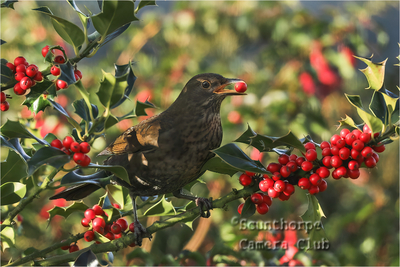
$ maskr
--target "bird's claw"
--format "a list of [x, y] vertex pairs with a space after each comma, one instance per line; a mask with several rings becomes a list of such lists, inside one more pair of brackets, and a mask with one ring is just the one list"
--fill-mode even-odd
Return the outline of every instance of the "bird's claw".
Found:
[[145, 227], [137, 220], [135, 220], [134, 223], [134, 231], [136, 238], [136, 243], [139, 247], [140, 246], [142, 245], [142, 241], [144, 237], [148, 237], [151, 242], [152, 236], [152, 235], [148, 233]]
[[[198, 206], [200, 211], [200, 216], [204, 218], [209, 218], [211, 214], [210, 215], [210, 210], [212, 210], [213, 209], [212, 204], [212, 200], [210, 199], [199, 197], [195, 200], [196, 206]], [[207, 208], [205, 212], [203, 212], [203, 207]]]

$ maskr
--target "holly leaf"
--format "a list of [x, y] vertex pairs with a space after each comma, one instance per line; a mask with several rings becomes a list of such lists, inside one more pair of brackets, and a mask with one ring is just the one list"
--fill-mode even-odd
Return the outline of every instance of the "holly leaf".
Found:
[[143, 216], [162, 216], [175, 215], [176, 213], [175, 209], [171, 202], [166, 200], [164, 195], [157, 203], [144, 212]]
[[318, 244], [317, 242], [327, 241], [328, 240], [321, 221], [321, 217], [326, 217], [323, 212], [321, 207], [317, 199], [314, 195], [307, 194], [308, 202], [308, 208], [306, 212], [300, 216], [305, 223], [305, 229], [309, 237], [310, 244]]
[[[98, 114], [98, 112], [97, 105], [96, 108], [93, 107], [89, 98], [89, 94], [85, 88], [84, 88], [82, 83], [81, 80], [78, 80], [74, 85], [79, 91], [83, 98], [84, 102], [85, 102], [87, 107], [92, 106], [92, 108], [90, 111], [88, 108], [88, 118], [93, 118], [97, 117]], [[92, 114], [90, 117], [90, 112], [92, 112]], [[93, 110], [96, 109], [97, 109], [97, 110]], [[96, 112], [97, 114], [95, 114]]]
[[232, 143], [226, 145], [212, 151], [223, 161], [230, 166], [238, 171], [248, 171], [257, 173], [270, 174], [265, 168], [257, 163], [251, 159], [236, 145]]
[[[26, 96], [26, 98], [22, 105], [26, 105], [32, 112], [37, 113], [42, 110], [43, 112], [46, 107], [51, 105], [49, 101], [48, 100], [48, 95], [44, 96], [43, 93], [46, 92], [56, 92], [56, 88], [55, 83], [47, 80], [43, 80], [42, 82], [38, 82], [34, 87], [32, 87], [30, 92]], [[55, 93], [54, 93], [49, 95], [54, 97]]]
[[44, 147], [36, 151], [36, 152], [28, 162], [28, 176], [32, 175], [37, 169], [44, 165], [48, 165], [52, 166], [57, 169], [61, 167], [67, 163], [71, 160], [71, 157], [63, 152], [59, 149], [52, 147]]
[[101, 266], [95, 254], [89, 249], [78, 256], [72, 266]]
[[52, 14], [51, 10], [47, 7], [41, 7], [34, 10], [47, 15], [51, 17], [51, 21], [55, 30], [60, 36], [60, 37], [73, 46], [76, 56], [79, 52], [79, 48], [85, 40], [85, 36], [83, 32], [80, 27], [69, 21], [56, 16]]
[[1, 8], [5, 7], [9, 8], [14, 9], [14, 4], [18, 2], [18, 0], [6, 0], [5, 2], [1, 3]]
[[387, 60], [387, 59], [383, 61], [378, 63], [374, 63], [370, 60], [366, 58], [354, 56], [356, 58], [362, 61], [368, 65], [365, 69], [360, 69], [360, 70], [366, 77], [369, 84], [369, 87], [365, 88], [368, 89], [378, 90], [382, 88], [384, 81], [385, 67]]
[[78, 122], [77, 122], [71, 117], [69, 115], [61, 105], [54, 101], [50, 99], [48, 99], [53, 108], [60, 112], [60, 113], [66, 117], [69, 123], [73, 126], [79, 131], [81, 132], [82, 130]]
[[135, 13], [138, 13], [139, 10], [146, 6], [157, 6], [155, 0], [151, 0], [153, 1], [140, 1], [140, 2], [135, 11]]
[[103, 46], [120, 35], [127, 30], [131, 23], [128, 23], [121, 27], [116, 30], [110, 34], [105, 38], [104, 42], [103, 42], [98, 46], [101, 47]]
[[385, 100], [385, 99], [382, 93], [378, 91], [374, 91], [369, 107], [370, 110], [374, 116], [381, 120], [384, 125], [387, 125], [388, 121], [387, 122], [388, 112], [387, 106]]
[[24, 160], [25, 161], [31, 158], [30, 157], [30, 156], [26, 154], [25, 150], [22, 147], [18, 138], [14, 138], [9, 140], [7, 140], [4, 136], [0, 135], [1, 141], [1, 146], [4, 146], [9, 148], [13, 150], [21, 156]]
[[7, 120], [7, 122], [0, 128], [1, 132], [2, 135], [9, 138], [9, 139], [18, 138], [30, 138], [34, 139], [40, 143], [44, 144], [43, 140], [39, 139], [26, 129], [24, 125], [23, 125], [18, 121]]
[[338, 128], [336, 129], [338, 129], [343, 126], [348, 126], [358, 129], [358, 128], [355, 123], [353, 119], [347, 115], [346, 116], [346, 117], [341, 119], [339, 122], [340, 123]]
[[107, 190], [108, 192], [117, 203], [120, 204], [122, 210], [125, 206], [130, 201], [129, 192], [129, 190], [125, 187], [118, 185], [113, 185], [109, 184], [108, 186], [107, 184]]
[[105, 37], [124, 25], [139, 19], [134, 16], [134, 2], [130, 0], [131, 1], [120, 1], [114, 0], [112, 1], [103, 1], [101, 10], [102, 12], [92, 17], [93, 26], [102, 36], [103, 42], [105, 39]]
[[247, 198], [243, 207], [242, 212], [240, 216], [242, 218], [248, 218], [252, 216], [255, 212], [256, 211], [256, 207], [254, 203], [251, 200], [251, 198]]
[[50, 210], [48, 212], [50, 216], [48, 220], [49, 224], [52, 219], [53, 218], [57, 215], [64, 217], [66, 220], [72, 213], [77, 212], [82, 212], [86, 211], [89, 207], [85, 204], [82, 202], [73, 202], [70, 206], [66, 207], [61, 207], [55, 206]]
[[6, 227], [4, 228], [3, 228], [0, 235], [2, 243], [2, 247], [1, 245], [2, 251], [3, 251], [8, 248], [14, 248], [15, 246], [15, 231], [13, 227]]
[[2, 184], [8, 182], [16, 182], [23, 178], [27, 177], [28, 176], [27, 169], [28, 167], [26, 161], [18, 154], [12, 150], [10, 150], [8, 154], [7, 158], [5, 161], [1, 162], [1, 182]]
[[13, 204], [20, 201], [25, 195], [26, 193], [26, 185], [16, 182], [9, 182], [3, 183], [3, 180], [0, 188], [1, 198], [1, 206]]
[[130, 182], [128, 174], [125, 168], [121, 166], [117, 165], [99, 165], [90, 163], [86, 168], [95, 168], [111, 172], [117, 176], [118, 177], [130, 184]]
[[1, 66], [1, 71], [0, 75], [1, 79], [0, 80], [0, 84], [2, 87], [11, 86], [11, 85], [16, 83], [17, 81], [15, 80], [13, 71], [11, 71], [11, 69], [6, 66], [7, 61], [2, 59]]
[[81, 170], [75, 170], [66, 174], [61, 180], [61, 185], [73, 185], [90, 183], [91, 184], [95, 184], [101, 187], [105, 188], [106, 185], [110, 183], [112, 176], [107, 176], [105, 172], [103, 171], [98, 172], [88, 175], [82, 175], [82, 174]]
[[124, 96], [124, 91], [128, 84], [124, 76], [120, 77], [114, 77], [111, 73], [107, 73], [103, 71], [103, 78], [100, 83], [100, 87], [97, 93], [99, 99], [103, 106], [107, 109], [117, 104]]
[[[382, 95], [385, 101], [387, 109], [388, 115], [388, 123], [391, 123], [392, 121], [392, 116], [393, 114], [397, 114], [398, 116], [399, 106], [399, 97], [394, 94], [386, 89], [384, 90], [378, 91], [383, 94]], [[395, 123], [398, 119], [399, 118], [395, 117], [394, 119]]]
[[209, 170], [208, 171], [224, 174], [227, 174], [232, 177], [232, 176], [238, 172], [238, 169], [234, 168], [230, 165], [224, 162], [221, 158], [217, 157], [213, 157], [205, 163], [203, 167], [201, 172]]
[[147, 100], [144, 103], [139, 101], [136, 102], [135, 113], [136, 116], [147, 116], [145, 109], [150, 108], [156, 108], [156, 106]]

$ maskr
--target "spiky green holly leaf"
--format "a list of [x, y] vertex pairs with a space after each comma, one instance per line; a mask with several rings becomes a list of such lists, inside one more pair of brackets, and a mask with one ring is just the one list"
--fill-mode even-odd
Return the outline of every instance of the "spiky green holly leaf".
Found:
[[224, 162], [221, 158], [217, 157], [214, 157], [212, 158], [206, 162], [202, 168], [202, 172], [207, 170], [213, 172], [224, 174], [227, 174], [232, 177], [235, 174], [239, 171], [237, 168], [234, 168], [230, 165]]
[[77, 212], [82, 212], [86, 211], [89, 207], [87, 205], [80, 201], [81, 202], [75, 202], [70, 205], [71, 206], [65, 207], [61, 207], [55, 206], [50, 210], [48, 212], [50, 216], [49, 216], [48, 220], [49, 224], [51, 220], [57, 215], [64, 217], [66, 220], [72, 213]]
[[356, 56], [354, 57], [362, 61], [367, 64], [367, 68], [359, 70], [366, 76], [366, 77], [368, 81], [369, 85], [368, 89], [378, 90], [382, 88], [384, 81], [385, 70], [385, 66], [387, 61], [387, 59], [383, 61], [378, 63], [374, 63], [370, 60], [372, 57], [368, 59], [367, 58], [359, 57]]
[[343, 126], [348, 126], [358, 129], [358, 128], [353, 119], [347, 115], [346, 116], [346, 117], [341, 119], [339, 122], [340, 123], [337, 129], [338, 129]]
[[2, 243], [2, 247], [1, 245], [2, 251], [3, 251], [8, 248], [14, 248], [15, 246], [15, 232], [14, 227], [3, 227], [0, 235]]
[[1, 205], [8, 205], [13, 204], [20, 201], [25, 195], [26, 193], [26, 185], [16, 182], [8, 182], [4, 183], [2, 182], [0, 189], [1, 201]]
[[8, 154], [7, 158], [5, 161], [1, 162], [1, 182], [2, 184], [8, 182], [16, 182], [23, 178], [27, 177], [28, 175], [27, 171], [28, 167], [28, 166], [25, 160], [17, 153], [12, 150], [10, 150]]
[[247, 198], [243, 207], [240, 217], [243, 218], [248, 218], [252, 216], [255, 212], [256, 211], [256, 207], [254, 203], [251, 200], [251, 198]]
[[143, 215], [146, 216], [160, 216], [175, 215], [176, 213], [175, 209], [171, 202], [166, 200], [164, 195], [158, 202], [145, 211]]
[[52, 166], [57, 169], [61, 167], [67, 163], [71, 160], [71, 157], [63, 152], [59, 149], [52, 147], [44, 147], [36, 151], [36, 152], [28, 162], [28, 174], [29, 176], [33, 174], [36, 170], [45, 165], [49, 165]]

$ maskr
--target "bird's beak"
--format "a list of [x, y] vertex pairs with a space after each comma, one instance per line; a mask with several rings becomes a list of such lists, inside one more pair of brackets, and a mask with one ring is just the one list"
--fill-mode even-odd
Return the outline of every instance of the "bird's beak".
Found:
[[234, 84], [238, 82], [244, 82], [243, 80], [239, 79], [226, 79], [226, 82], [220, 86], [216, 88], [213, 92], [217, 94], [226, 95], [246, 95], [246, 93], [236, 92], [238, 91], [228, 89], [224, 89], [227, 85]]

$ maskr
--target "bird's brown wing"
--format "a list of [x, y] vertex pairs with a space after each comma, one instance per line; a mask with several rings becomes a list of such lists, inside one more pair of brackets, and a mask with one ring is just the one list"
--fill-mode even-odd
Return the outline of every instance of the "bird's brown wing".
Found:
[[158, 116], [154, 116], [128, 129], [123, 133], [112, 143], [108, 147], [97, 155], [118, 155], [128, 153], [132, 153], [148, 151], [154, 149], [158, 147], [158, 141], [160, 126], [160, 122]]

